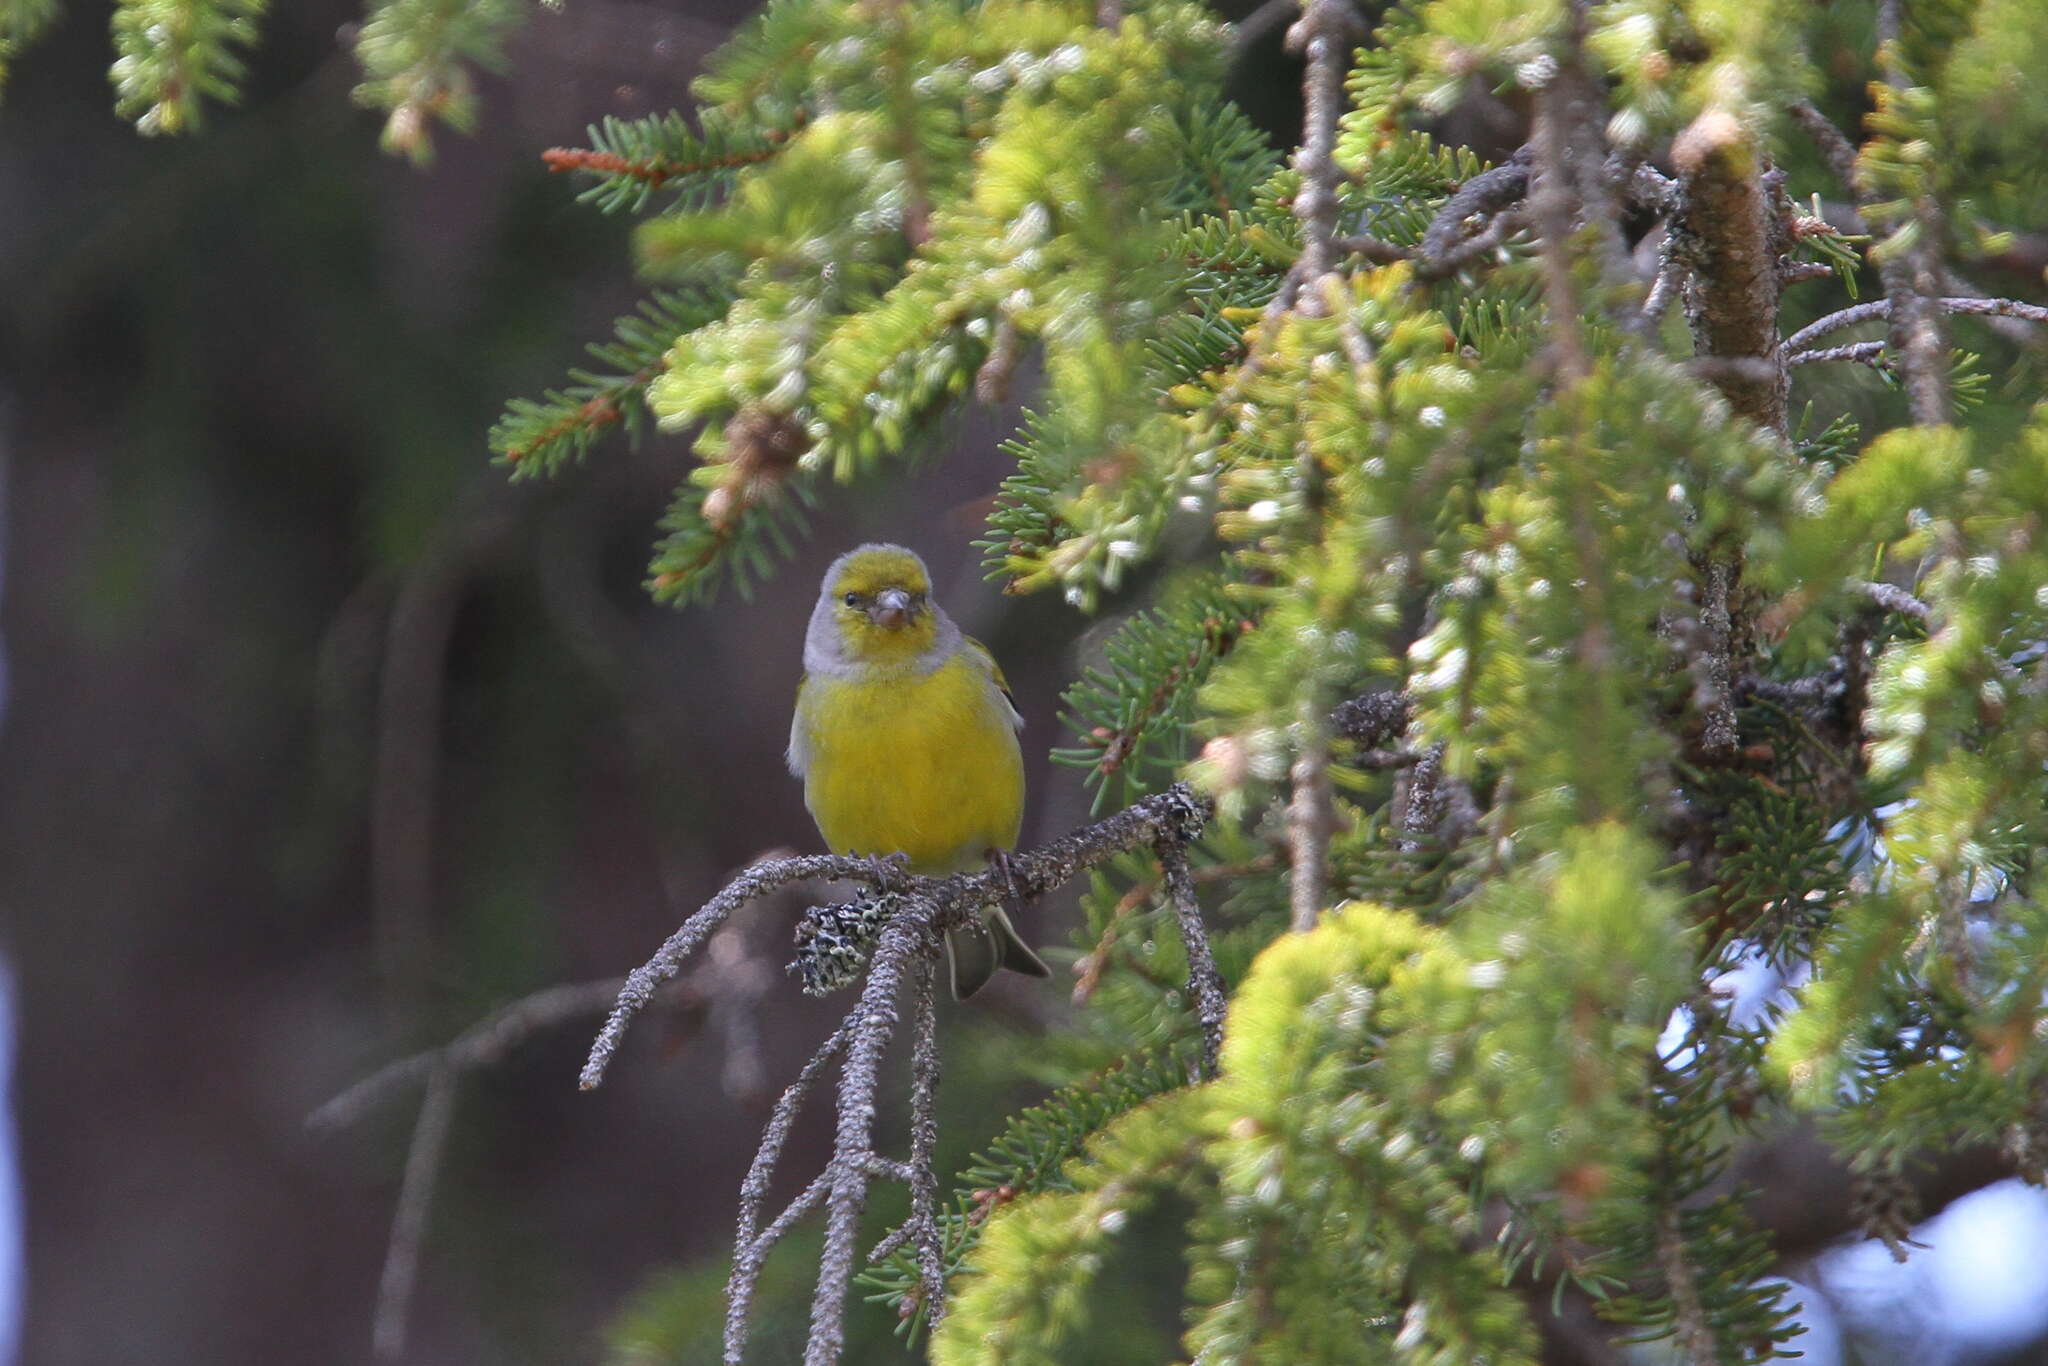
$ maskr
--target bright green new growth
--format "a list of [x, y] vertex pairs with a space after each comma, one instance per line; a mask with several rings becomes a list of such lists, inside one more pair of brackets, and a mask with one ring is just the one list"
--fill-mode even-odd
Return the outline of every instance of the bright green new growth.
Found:
[[[1123, 611], [1063, 699], [1075, 742], [1056, 750], [1112, 805], [1192, 775], [1219, 807], [1192, 860], [1233, 996], [1220, 1076], [1187, 1086], [1146, 1070], [1060, 1091], [963, 1177], [941, 1241], [951, 1299], [930, 1348], [940, 1362], [1067, 1363], [1118, 1331], [1096, 1277], [1167, 1222], [1186, 1228], [1182, 1351], [1201, 1362], [1533, 1361], [1545, 1304], [1569, 1295], [1629, 1335], [1669, 1338], [1687, 1363], [1765, 1361], [1794, 1330], [1770, 1274], [1778, 1254], [1731, 1173], [1737, 1153], [1811, 1110], [1861, 1179], [1866, 1230], [1902, 1236], [1911, 1158], [1961, 1140], [1999, 1144], [2030, 1175], [2043, 1167], [2038, 1031], [2048, 974], [2038, 852], [2048, 838], [2048, 428], [1990, 333], [1953, 348], [1912, 275], [1950, 249], [2003, 250], [1995, 222], [2039, 221], [2048, 184], [2003, 167], [2013, 120], [2048, 131], [2048, 108], [2010, 80], [1997, 51], [2026, 6], [1926, 4], [1893, 40], [1801, 6], [1623, 1], [1584, 8], [1446, 0], [1394, 10], [1347, 58], [1341, 7], [1309, 6], [1310, 147], [1283, 161], [1221, 96], [1225, 32], [1193, 6], [1132, 3], [1113, 19], [1055, 0], [903, 4], [778, 0], [706, 69], [700, 116], [608, 124], [557, 165], [594, 174], [586, 199], [640, 213], [639, 266], [699, 304], [661, 344], [653, 312], [571, 388], [511, 411], [493, 446], [526, 469], [555, 469], [642, 402], [666, 431], [693, 431], [701, 462], [665, 521], [651, 587], [679, 601], [769, 572], [805, 503], [910, 453], [953, 403], [1034, 383], [982, 548], [1005, 587]], [[1135, 854], [1090, 875], [1074, 1025], [1035, 1050], [1031, 1075], [1070, 1081], [1193, 1043], [1184, 953], [1159, 869]], [[1751, 387], [1794, 350], [1729, 343], [1745, 324], [1784, 342], [1802, 290], [1847, 289], [1909, 327], [1800, 364], [1799, 421]], [[1815, 52], [1860, 51], [1874, 107], [1861, 148], [1810, 147], [1778, 111], [1816, 94]], [[1497, 167], [1422, 130], [1503, 82], [1528, 90], [1538, 123], [1521, 154]], [[1980, 402], [1998, 423], [1896, 427], [1870, 399], [1816, 384], [1822, 361], [1876, 363], [1915, 403]], [[1754, 957], [1812, 977], [1793, 1006], [1733, 1019], [1712, 978]], [[934, 1317], [917, 1258], [899, 1248], [869, 1282], [915, 1326]], [[1819, 202], [1848, 194], [1870, 231], [1821, 224]], [[1663, 233], [1630, 259], [1616, 221]], [[1798, 348], [1839, 345], [1833, 320]]]
[[[2037, 304], [1985, 297], [1991, 270], [2039, 291], [2048, 36], [2033, 0], [1912, 0], [1867, 7], [1752, 0], [1411, 0], [1365, 32], [1347, 0], [1309, 0], [1292, 32], [1307, 113], [1274, 144], [1223, 92], [1254, 44], [1185, 0], [773, 0], [705, 66], [696, 111], [605, 122], [547, 158], [601, 211], [640, 214], [633, 254], [655, 291], [562, 387], [510, 404], [489, 442], [515, 478], [577, 466], [612, 428], [689, 433], [698, 460], [665, 515], [648, 586], [678, 604], [770, 574], [830, 488], [907, 462], [960, 401], [1027, 400], [981, 546], [991, 578], [1121, 618], [1076, 668], [1058, 751], [1109, 806], [1190, 778], [1216, 806], [1183, 881], [1141, 851], [1089, 873], [1072, 1020], [1035, 1042], [1019, 1071], [1063, 1086], [959, 1174], [909, 1173], [927, 1215], [868, 1280], [941, 1361], [1069, 1364], [1116, 1336], [1098, 1274], [1127, 1265], [1176, 1282], [1179, 1347], [1202, 1363], [1530, 1362], [1558, 1303], [1671, 1346], [1687, 1366], [1768, 1360], [1794, 1329], [1769, 1275], [1782, 1254], [1735, 1175], [1738, 1156], [1811, 1115], [1857, 1179], [1856, 1224], [1904, 1252], [1919, 1157], [1976, 1143], [2034, 1182], [2048, 1176], [2048, 588], [2048, 437]], [[497, 66], [523, 0], [375, 0], [359, 35], [360, 101], [386, 112], [385, 145], [424, 160], [432, 122], [473, 122], [472, 68]], [[117, 107], [146, 132], [179, 132], [234, 94], [263, 0], [119, 0]], [[1219, 1075], [1198, 1075], [1185, 911], [1189, 883], [1206, 899], [1216, 964], [1235, 990]], [[1715, 979], [1760, 961], [1796, 990], [1738, 1018]], [[0, 67], [54, 20], [58, 0], [0, 0]], [[707, 1295], [696, 1282], [632, 1316], [667, 1351]], [[836, 1358], [840, 1326], [822, 1288], [805, 1360]], [[1118, 1261], [1142, 1229], [1169, 1249]], [[786, 1321], [760, 1340], [796, 1352]]]
[[267, 0], [121, 0], [114, 12], [112, 28], [116, 59], [110, 73], [116, 92], [116, 111], [145, 134], [174, 134], [198, 128], [203, 121], [203, 100], [233, 103], [246, 66], [237, 49], [252, 48]]

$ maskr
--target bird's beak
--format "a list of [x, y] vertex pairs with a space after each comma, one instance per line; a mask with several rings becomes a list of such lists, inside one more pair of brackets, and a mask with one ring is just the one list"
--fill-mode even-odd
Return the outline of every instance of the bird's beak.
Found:
[[877, 595], [872, 612], [872, 619], [876, 625], [889, 629], [894, 629], [908, 624], [914, 614], [910, 594], [901, 589], [891, 588], [884, 590]]

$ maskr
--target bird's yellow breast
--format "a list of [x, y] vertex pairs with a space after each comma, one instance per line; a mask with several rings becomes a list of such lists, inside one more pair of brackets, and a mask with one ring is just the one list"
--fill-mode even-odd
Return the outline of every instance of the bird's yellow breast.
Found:
[[834, 853], [908, 855], [912, 871], [944, 874], [976, 865], [987, 849], [1012, 849], [1018, 833], [1024, 797], [1021, 754], [1007, 705], [986, 670], [964, 649], [928, 675], [896, 674], [870, 679], [807, 677], [799, 695], [797, 720], [805, 753], [805, 802]]

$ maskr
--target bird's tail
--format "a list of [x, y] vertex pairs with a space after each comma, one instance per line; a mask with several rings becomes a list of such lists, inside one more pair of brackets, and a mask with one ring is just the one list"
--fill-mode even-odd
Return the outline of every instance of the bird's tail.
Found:
[[946, 934], [951, 991], [956, 1000], [965, 1000], [983, 987], [1001, 969], [1005, 968], [1041, 979], [1051, 978], [1051, 970], [1018, 935], [1004, 909], [994, 905], [984, 908], [979, 917], [965, 925], [949, 930]]

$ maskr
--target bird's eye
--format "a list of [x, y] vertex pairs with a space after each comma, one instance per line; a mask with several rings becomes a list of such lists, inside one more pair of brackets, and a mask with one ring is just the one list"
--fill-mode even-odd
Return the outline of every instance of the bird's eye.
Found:
[[846, 606], [851, 607], [856, 607], [859, 603], [859, 594], [850, 592], [845, 594], [843, 600]]

